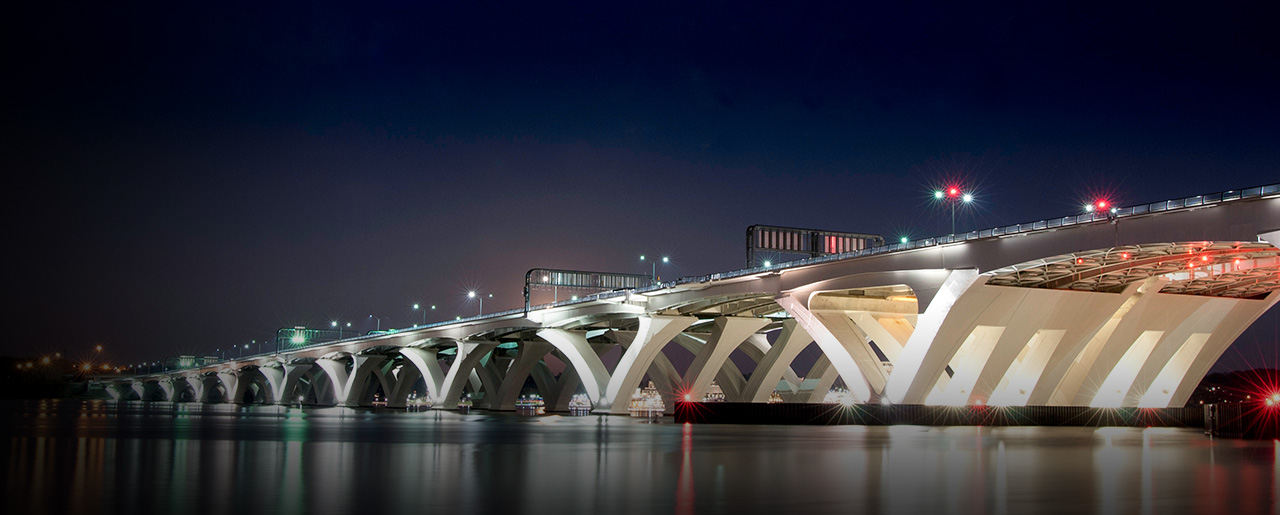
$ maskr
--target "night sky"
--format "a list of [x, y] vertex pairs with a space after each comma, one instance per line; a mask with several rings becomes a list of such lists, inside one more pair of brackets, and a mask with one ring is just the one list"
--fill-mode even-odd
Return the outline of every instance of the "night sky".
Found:
[[[356, 328], [404, 327], [422, 319], [411, 303], [437, 304], [432, 321], [478, 313], [466, 290], [492, 294], [485, 311], [519, 307], [524, 273], [533, 266], [648, 273], [640, 254], [671, 256], [658, 274], [671, 278], [740, 268], [747, 225], [770, 224], [922, 237], [949, 232], [949, 218], [928, 199], [933, 187], [953, 178], [971, 187], [978, 202], [958, 219], [961, 231], [1076, 213], [1096, 193], [1129, 205], [1280, 181], [1280, 48], [1274, 7], [1144, 2], [1131, 8], [1069, 3], [972, 10], [968, 7], [897, 2], [756, 5], [736, 2], [655, 3], [623, 10], [608, 2], [580, 5], [362, 2], [340, 5], [217, 2], [132, 4], [48, 1], [9, 5], [5, 19], [5, 176], [10, 199], [9, 304], [0, 355], [37, 355], [55, 350], [86, 357], [97, 343], [114, 362], [135, 363], [271, 338], [278, 327], [352, 321]], [[1218, 368], [1273, 362], [1280, 317], [1273, 309], [1230, 350]]]

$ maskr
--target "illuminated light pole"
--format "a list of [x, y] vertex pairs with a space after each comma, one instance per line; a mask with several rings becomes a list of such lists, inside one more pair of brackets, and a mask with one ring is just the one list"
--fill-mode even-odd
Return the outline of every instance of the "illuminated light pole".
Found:
[[[651, 264], [651, 278], [653, 282], [657, 283], [656, 269], [657, 259], [651, 259], [653, 260], [648, 260]], [[669, 257], [663, 256], [660, 261], [665, 264], [669, 263]], [[646, 261], [646, 255], [641, 255], [640, 258], [641, 261]]]
[[378, 317], [370, 313], [369, 318], [374, 318], [376, 321], [376, 331], [380, 331], [380, 317]]
[[973, 197], [972, 193], [962, 191], [959, 187], [952, 186], [942, 190], [934, 190], [934, 199], [949, 204], [951, 209], [951, 234], [954, 235], [956, 231], [955, 213], [957, 204], [961, 203], [968, 204], [973, 201]]
[[[422, 325], [426, 326], [427, 322], [427, 310], [421, 309], [423, 318]], [[413, 310], [420, 310], [420, 304], [414, 302], [413, 306]], [[437, 306], [431, 305], [429, 310], [435, 310]]]
[[[483, 314], [483, 304], [484, 296], [481, 295], [474, 291], [470, 291], [466, 294], [468, 298], [474, 298], [479, 300], [479, 315], [482, 316]], [[493, 298], [492, 294], [487, 294], [487, 298]]]
[[[558, 284], [552, 284], [553, 288], [553, 303], [558, 301]], [[546, 274], [541, 276], [542, 283], [546, 284], [551, 283], [551, 276]]]

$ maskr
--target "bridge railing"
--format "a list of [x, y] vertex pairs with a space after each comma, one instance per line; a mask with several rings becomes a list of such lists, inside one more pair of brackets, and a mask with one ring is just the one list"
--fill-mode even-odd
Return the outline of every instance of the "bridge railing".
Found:
[[[682, 284], [703, 283], [829, 262], [960, 242], [1100, 222], [1173, 210], [1193, 208], [1220, 203], [1280, 194], [1280, 183], [1233, 190], [1118, 208], [1114, 212], [1107, 210], [1040, 220], [960, 233], [889, 244], [836, 254], [799, 259], [766, 266], [758, 266], [704, 275], [683, 277], [678, 279], [629, 290], [612, 290], [561, 301], [532, 306], [528, 310], [538, 310], [621, 297], [630, 293], [639, 294], [668, 289]], [[521, 315], [526, 312], [523, 307], [485, 314], [383, 332], [388, 334]], [[342, 344], [367, 339], [382, 335], [363, 335], [344, 339], [288, 347], [279, 351], [296, 351], [315, 347]], [[243, 357], [238, 360], [249, 360], [277, 354], [273, 351]]]

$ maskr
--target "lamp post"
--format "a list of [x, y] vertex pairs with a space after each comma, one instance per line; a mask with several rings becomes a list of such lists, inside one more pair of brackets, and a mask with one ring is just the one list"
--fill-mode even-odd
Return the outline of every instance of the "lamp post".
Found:
[[[470, 291], [466, 294], [468, 298], [474, 298], [479, 300], [479, 315], [482, 316], [483, 314], [483, 304], [484, 296], [474, 291]], [[488, 298], [492, 298], [492, 294], [487, 294]]]
[[[331, 327], [336, 328], [339, 332], [339, 340], [343, 339], [343, 326], [337, 321], [331, 321]], [[346, 322], [344, 327], [351, 328], [351, 322]]]
[[[414, 311], [418, 310], [422, 310], [422, 325], [426, 326], [427, 322], [427, 309], [421, 309], [420, 304], [414, 303], [412, 307]], [[434, 310], [436, 309], [436, 305], [431, 305], [429, 309]]]
[[961, 203], [968, 204], [973, 201], [973, 196], [971, 192], [965, 192], [959, 187], [954, 186], [939, 190], [935, 190], [933, 199], [949, 204], [951, 213], [951, 234], [954, 235], [956, 231], [956, 223], [955, 218], [956, 206]]
[[378, 317], [370, 313], [369, 318], [374, 318], [376, 321], [376, 330], [380, 332], [380, 317]]
[[[640, 259], [642, 262], [648, 260], [651, 264], [651, 280], [656, 283], [657, 282], [656, 271], [656, 265], [659, 259], [647, 259], [645, 255], [641, 255]], [[660, 261], [665, 264], [669, 263], [669, 257], [663, 256]]]

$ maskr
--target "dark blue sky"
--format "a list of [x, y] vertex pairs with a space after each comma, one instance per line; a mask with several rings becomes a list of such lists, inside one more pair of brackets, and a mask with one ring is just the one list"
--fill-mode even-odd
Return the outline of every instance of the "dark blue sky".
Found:
[[[666, 278], [741, 267], [743, 229], [755, 222], [919, 237], [947, 232], [947, 217], [927, 202], [928, 191], [946, 177], [964, 178], [976, 191], [978, 207], [960, 217], [962, 230], [1070, 214], [1094, 192], [1109, 192], [1119, 203], [1136, 203], [1275, 182], [1280, 161], [1280, 50], [1273, 7], [1167, 3], [972, 7], [915, 3], [754, 5], [735, 2], [654, 4], [624, 9], [603, 5], [358, 3], [336, 5], [217, 2], [126, 5], [37, 2], [14, 6], [4, 22], [7, 97], [5, 161], [13, 205], [15, 280], [6, 291], [18, 309], [0, 355], [66, 349], [74, 354], [102, 342], [115, 359], [134, 362], [269, 338], [277, 327], [351, 320], [366, 331], [371, 312], [393, 327], [410, 325], [413, 301], [440, 305], [435, 320], [477, 312], [463, 297], [468, 287], [495, 294], [485, 310], [518, 307], [525, 269], [551, 267], [646, 272], [638, 254], [670, 254]], [[1280, 318], [1272, 312], [1243, 338], [1240, 354], [1272, 356]]]

